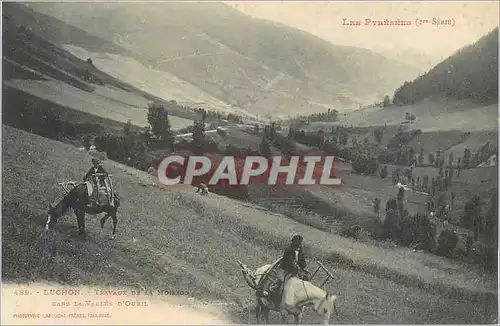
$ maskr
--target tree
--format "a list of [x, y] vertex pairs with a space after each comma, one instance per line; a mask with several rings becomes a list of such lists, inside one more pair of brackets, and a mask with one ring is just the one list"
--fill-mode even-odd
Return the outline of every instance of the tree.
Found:
[[227, 134], [226, 130], [219, 128], [217, 128], [217, 134], [224, 138], [225, 136], [226, 138]]
[[410, 165], [414, 164], [415, 158], [415, 151], [411, 146], [408, 151], [408, 162]]
[[341, 134], [339, 139], [340, 145], [345, 146], [346, 146], [348, 141], [349, 137], [348, 133], [345, 131], [344, 130]]
[[129, 136], [131, 134], [132, 124], [130, 118], [124, 126], [124, 132], [125, 136]]
[[459, 157], [457, 160], [457, 172], [456, 170], [457, 174], [456, 177], [458, 178], [460, 177], [461, 169], [461, 160]]
[[457, 236], [455, 231], [447, 230], [443, 230], [440, 235], [438, 239], [438, 246], [436, 251], [438, 255], [446, 256], [449, 257], [452, 253], [454, 249], [455, 249], [458, 242], [458, 236]]
[[378, 169], [379, 165], [379, 164], [376, 158], [368, 155], [358, 155], [352, 162], [352, 168], [354, 171], [368, 175], [374, 175]]
[[435, 159], [433, 153], [429, 153], [428, 156], [428, 160], [431, 165], [435, 165], [434, 164]]
[[453, 152], [450, 152], [448, 158], [448, 164], [451, 168], [453, 165], [454, 157]]
[[153, 135], [149, 126], [145, 128], [145, 129], [141, 134], [143, 141], [146, 146], [146, 147], [150, 147], [152, 144], [153, 139]]
[[418, 244], [418, 248], [428, 251], [432, 250], [435, 246], [435, 235], [436, 230], [435, 226], [429, 219], [428, 215], [423, 215], [417, 214], [410, 217], [410, 226], [412, 242]]
[[417, 176], [416, 183], [416, 185], [417, 189], [421, 189], [422, 187], [422, 181], [420, 176]]
[[91, 135], [88, 134], [83, 137], [83, 145], [86, 151], [90, 150], [91, 144], [92, 146], [92, 139]]
[[442, 168], [444, 167], [445, 163], [445, 159], [444, 157], [440, 157], [442, 158], [436, 163], [438, 163], [437, 167]]
[[261, 140], [261, 142], [259, 146], [259, 151], [263, 154], [271, 154], [271, 150], [269, 142], [266, 136], [264, 135]]
[[379, 215], [381, 201], [380, 198], [375, 198], [373, 202], [373, 205], [374, 211], [377, 215], [378, 218]]
[[206, 111], [207, 110], [201, 109], [202, 121], [205, 122], [206, 122], [208, 115]]
[[205, 125], [203, 121], [199, 120], [194, 122], [193, 127], [192, 136], [193, 140], [192, 144], [194, 145], [195, 149], [195, 151], [199, 154], [203, 153], [203, 146], [205, 138]]
[[479, 149], [477, 155], [478, 157], [475, 164], [477, 164], [476, 165], [484, 162], [488, 160], [488, 159], [492, 154], [493, 153], [492, 148], [490, 141], [489, 141]]
[[470, 149], [466, 148], [464, 151], [464, 155], [462, 160], [463, 168], [468, 168], [470, 164], [471, 153]]
[[381, 128], [376, 128], [374, 132], [375, 139], [380, 145], [383, 135], [383, 129]]
[[260, 128], [258, 124], [254, 124], [254, 132], [255, 134], [259, 134], [260, 130]]
[[449, 178], [447, 182], [449, 186], [450, 185], [451, 185], [453, 179], [454, 173], [454, 172], [453, 168], [450, 168], [449, 171], [448, 176], [449, 174]]
[[424, 156], [424, 151], [422, 147], [420, 150], [420, 151], [418, 159], [418, 164], [421, 165], [423, 164]]
[[444, 192], [438, 192], [434, 198], [434, 207], [436, 212], [436, 216], [444, 221], [447, 217], [447, 213], [446, 208], [447, 204], [446, 197], [446, 193]]
[[428, 175], [424, 175], [422, 179], [422, 186], [424, 189], [428, 189], [429, 183], [429, 177]]
[[474, 230], [474, 237], [476, 241], [482, 226], [481, 219], [481, 213], [483, 202], [481, 198], [478, 194], [474, 194], [466, 203], [464, 207], [464, 214], [462, 217], [462, 225], [466, 228]]
[[391, 101], [388, 95], [385, 95], [383, 102], [383, 107], [385, 107], [389, 106]]
[[402, 187], [398, 189], [397, 200], [399, 211], [402, 217], [403, 215], [404, 217], [404, 207], [405, 189]]
[[156, 138], [160, 141], [161, 146], [169, 147], [173, 145], [173, 136], [171, 130], [168, 113], [162, 104], [151, 104], [148, 109], [147, 119], [151, 127], [151, 131]]
[[391, 175], [392, 184], [395, 185], [398, 181], [396, 175], [396, 171], [394, 170], [392, 170]]
[[400, 219], [401, 214], [400, 213], [398, 202], [396, 199], [392, 198], [386, 202], [385, 213], [385, 218], [383, 222], [384, 235], [383, 238], [391, 238], [392, 240], [399, 241], [401, 236]]
[[383, 180], [384, 179], [388, 176], [388, 170], [386, 165], [384, 165], [381, 170], [380, 172], [380, 176]]
[[141, 169], [146, 169], [148, 164], [144, 161], [146, 156], [145, 153], [147, 149], [144, 142], [138, 139], [131, 137], [125, 137], [122, 142], [123, 144], [124, 150], [126, 154], [127, 165]]
[[490, 203], [485, 219], [486, 237], [489, 241], [493, 243], [497, 243], [498, 239], [498, 194], [496, 190], [491, 192]]
[[435, 161], [435, 165], [436, 167], [440, 167], [441, 161], [441, 150], [438, 150], [436, 154]]

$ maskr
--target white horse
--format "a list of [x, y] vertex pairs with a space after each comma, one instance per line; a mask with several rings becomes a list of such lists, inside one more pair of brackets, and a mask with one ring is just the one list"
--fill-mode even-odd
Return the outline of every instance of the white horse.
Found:
[[[318, 287], [307, 281], [302, 280], [297, 277], [288, 277], [285, 281], [281, 301], [280, 306], [276, 306], [274, 302], [266, 297], [256, 296], [257, 303], [256, 312], [257, 323], [260, 323], [260, 314], [263, 313], [266, 323], [269, 324], [269, 310], [277, 311], [281, 313], [283, 323], [287, 323], [287, 319], [288, 315], [293, 314], [296, 325], [300, 323], [302, 316], [304, 306], [311, 306], [316, 314], [323, 318], [323, 323], [328, 324], [332, 311], [338, 316], [338, 311], [335, 302], [338, 297], [330, 294], [326, 291]], [[261, 278], [269, 269], [272, 265], [267, 264], [259, 268], [251, 275], [253, 279], [253, 284], [258, 284]], [[255, 289], [248, 281], [246, 275], [247, 283]]]

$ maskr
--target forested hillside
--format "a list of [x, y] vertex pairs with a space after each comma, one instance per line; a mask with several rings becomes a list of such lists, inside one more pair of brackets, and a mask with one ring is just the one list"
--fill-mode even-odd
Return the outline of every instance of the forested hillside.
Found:
[[471, 99], [483, 102], [498, 99], [498, 27], [473, 44], [464, 47], [429, 71], [412, 82], [407, 82], [395, 91], [394, 100], [394, 104], [399, 105], [407, 105], [416, 103], [424, 99], [437, 95], [444, 95], [448, 98], [463, 99]]

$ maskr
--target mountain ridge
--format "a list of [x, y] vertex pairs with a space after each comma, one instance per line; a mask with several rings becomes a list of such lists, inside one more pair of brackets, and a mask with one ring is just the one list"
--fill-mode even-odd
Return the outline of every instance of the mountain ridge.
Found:
[[336, 45], [302, 30], [268, 21], [254, 19], [226, 5], [209, 3], [193, 5], [179, 3], [171, 4], [150, 4], [146, 7], [132, 4], [96, 4], [75, 6], [75, 4], [30, 4], [29, 7], [71, 24], [103, 39], [117, 44], [133, 54], [143, 62], [173, 74], [208, 92], [223, 101], [259, 114], [292, 114], [303, 112], [323, 111], [328, 107], [340, 109], [352, 109], [363, 103], [370, 103], [389, 93], [403, 81], [418, 73], [413, 67], [398, 62], [366, 49]]

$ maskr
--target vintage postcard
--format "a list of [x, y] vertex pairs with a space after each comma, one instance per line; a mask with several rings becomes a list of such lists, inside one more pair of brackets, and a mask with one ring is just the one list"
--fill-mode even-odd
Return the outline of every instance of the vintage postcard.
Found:
[[101, 324], [139, 325], [304, 323], [308, 324], [498, 324], [498, 51], [499, 1], [440, 2], [362, 1], [299, 2], [251, 1], [229, 2], [193, 1], [68, 2], [2, 2], [2, 267], [2, 325]]

